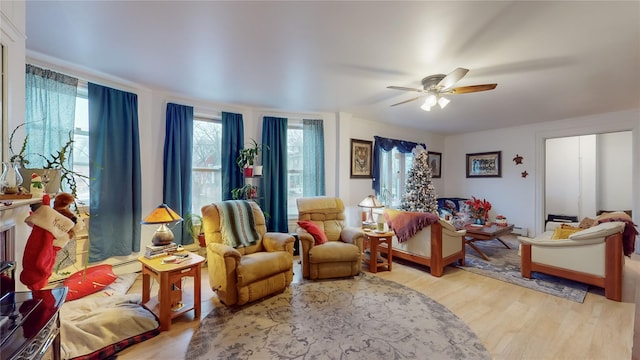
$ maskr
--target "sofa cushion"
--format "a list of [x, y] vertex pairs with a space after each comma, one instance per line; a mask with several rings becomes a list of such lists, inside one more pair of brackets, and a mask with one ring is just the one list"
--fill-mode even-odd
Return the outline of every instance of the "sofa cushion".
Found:
[[620, 222], [605, 222], [607, 223], [602, 223], [572, 234], [569, 237], [569, 239], [574, 240], [583, 240], [597, 238], [605, 237], [623, 231], [626, 223]]
[[315, 241], [315, 245], [320, 245], [326, 243], [328, 240], [326, 235], [322, 229], [318, 225], [311, 221], [297, 221], [298, 225], [304, 229], [312, 235]]
[[280, 251], [274, 252], [258, 252], [246, 255], [242, 257], [237, 269], [237, 273], [238, 287], [246, 286], [259, 280], [267, 278], [273, 275], [287, 271], [292, 268], [292, 261], [291, 256], [288, 252]]
[[584, 230], [578, 227], [574, 227], [569, 225], [563, 224], [562, 226], [555, 229], [551, 237], [552, 240], [565, 239], [569, 238], [570, 235], [576, 232], [578, 232], [582, 230]]
[[358, 261], [360, 254], [358, 246], [338, 241], [329, 241], [321, 246], [313, 247], [309, 252], [309, 263], [350, 262]]

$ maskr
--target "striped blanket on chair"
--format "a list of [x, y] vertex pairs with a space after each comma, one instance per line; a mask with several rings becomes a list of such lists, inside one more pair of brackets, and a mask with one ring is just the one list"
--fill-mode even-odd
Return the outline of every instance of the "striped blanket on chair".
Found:
[[221, 216], [221, 234], [223, 242], [227, 245], [236, 248], [249, 246], [254, 244], [260, 239], [260, 235], [257, 231], [253, 210], [249, 201], [245, 200], [230, 200], [215, 204]]

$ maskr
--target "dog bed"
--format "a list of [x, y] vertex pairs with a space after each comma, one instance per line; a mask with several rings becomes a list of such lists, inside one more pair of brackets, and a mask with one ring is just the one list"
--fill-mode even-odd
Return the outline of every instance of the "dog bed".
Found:
[[155, 315], [142, 306], [140, 294], [125, 294], [135, 279], [137, 274], [126, 274], [124, 280], [121, 276], [118, 281], [114, 282], [115, 286], [86, 297], [65, 303], [60, 310], [61, 336], [61, 358], [66, 359], [103, 359], [113, 355], [127, 347], [153, 337], [159, 334], [159, 323]]

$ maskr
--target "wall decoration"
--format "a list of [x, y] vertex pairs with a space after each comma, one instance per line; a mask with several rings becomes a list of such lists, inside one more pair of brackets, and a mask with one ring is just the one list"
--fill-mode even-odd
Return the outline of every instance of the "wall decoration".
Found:
[[432, 178], [441, 178], [442, 154], [443, 153], [437, 152], [433, 152], [429, 151], [428, 154], [428, 161], [430, 168], [431, 166], [432, 174]]
[[501, 177], [501, 151], [492, 151], [494, 152], [474, 153], [466, 154], [466, 178], [483, 177]]
[[523, 158], [523, 157], [518, 154], [515, 154], [517, 155], [513, 158], [513, 162], [514, 161], [516, 165], [518, 165], [522, 164]]
[[361, 140], [355, 139], [351, 139], [351, 165], [350, 178], [372, 178], [372, 141]]
[[528, 176], [528, 172], [526, 170], [522, 172], [521, 175], [524, 179], [525, 178]]

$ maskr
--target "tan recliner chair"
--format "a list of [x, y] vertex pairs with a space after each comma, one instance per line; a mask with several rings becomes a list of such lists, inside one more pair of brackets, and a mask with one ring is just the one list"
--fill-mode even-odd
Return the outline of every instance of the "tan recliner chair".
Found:
[[361, 269], [361, 258], [364, 234], [360, 229], [353, 227], [346, 227], [345, 222], [344, 205], [341, 199], [330, 197], [310, 197], [296, 199], [299, 216], [299, 221], [313, 221], [326, 234], [328, 241], [320, 245], [316, 245], [313, 236], [305, 230], [299, 227], [296, 231], [301, 242], [303, 277], [310, 279], [321, 279], [353, 276], [359, 274]]
[[605, 289], [605, 297], [615, 301], [622, 301], [622, 281], [624, 262], [622, 236], [625, 226], [624, 222], [607, 222], [573, 233], [565, 239], [551, 239], [553, 231], [548, 231], [535, 238], [519, 237], [521, 244], [521, 275], [526, 278], [531, 278], [531, 272], [540, 272], [597, 286]]
[[255, 228], [261, 237], [256, 244], [250, 246], [234, 248], [223, 243], [222, 232], [222, 225], [227, 219], [221, 217], [218, 207], [214, 204], [201, 207], [203, 232], [205, 236], [208, 265], [209, 281], [212, 289], [216, 292], [220, 301], [229, 306], [234, 305], [242, 305], [284, 290], [291, 282], [293, 278], [293, 254], [294, 238], [291, 234], [267, 232], [265, 217], [257, 203], [250, 201], [255, 221]]

